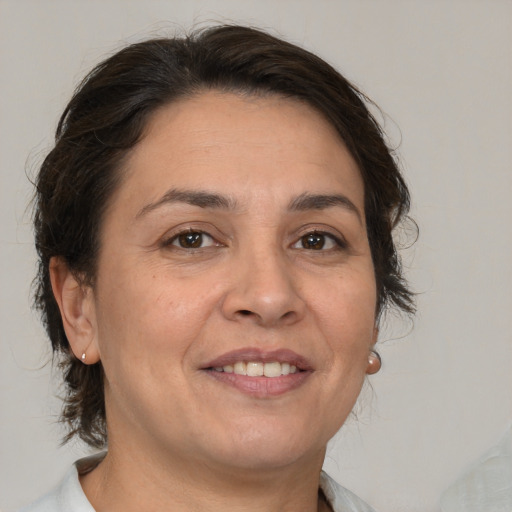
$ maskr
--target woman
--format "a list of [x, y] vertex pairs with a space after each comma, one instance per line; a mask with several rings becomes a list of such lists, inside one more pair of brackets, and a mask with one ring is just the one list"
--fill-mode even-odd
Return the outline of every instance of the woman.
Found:
[[129, 46], [96, 67], [79, 87], [59, 122], [55, 146], [45, 160], [38, 176], [35, 219], [36, 243], [40, 261], [36, 299], [55, 352], [61, 357], [68, 394], [62, 416], [69, 426], [68, 440], [76, 435], [93, 447], [109, 449], [92, 459], [79, 461], [58, 489], [27, 509], [31, 511], [231, 510], [364, 511], [373, 509], [321, 472], [326, 446], [351, 411], [366, 376], [381, 368], [376, 349], [379, 315], [391, 304], [412, 313], [412, 296], [402, 278], [391, 231], [407, 213], [410, 196], [377, 124], [362, 101], [362, 95], [338, 73], [316, 56], [262, 32], [240, 26], [214, 27], [185, 38], [152, 40]]

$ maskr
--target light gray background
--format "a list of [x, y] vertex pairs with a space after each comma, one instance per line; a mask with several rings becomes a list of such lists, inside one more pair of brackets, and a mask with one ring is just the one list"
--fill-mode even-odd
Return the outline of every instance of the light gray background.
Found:
[[385, 110], [391, 140], [398, 144], [414, 200], [413, 215], [420, 225], [421, 239], [405, 255], [412, 284], [419, 293], [419, 311], [411, 335], [409, 322], [395, 322], [382, 333], [383, 371], [371, 379], [373, 390], [363, 392], [358, 419], [350, 419], [332, 446], [325, 466], [335, 478], [384, 512], [437, 511], [440, 492], [488, 448], [497, 443], [512, 419], [512, 276], [511, 272], [512, 238], [512, 148], [512, 2], [505, 0], [385, 1], [328, 0], [188, 1], [68, 0], [58, 1], [0, 0], [0, 233], [1, 439], [0, 508], [10, 512], [48, 489], [84, 450], [79, 445], [58, 448], [61, 431], [56, 422], [59, 406], [50, 377], [49, 352], [37, 320], [29, 308], [29, 289], [35, 266], [29, 217], [25, 210], [32, 191], [24, 172], [33, 172], [50, 144], [56, 121], [78, 80], [102, 57], [129, 41], [174, 32], [174, 24], [188, 29], [193, 23], [228, 20], [256, 24], [320, 54], [365, 90]]

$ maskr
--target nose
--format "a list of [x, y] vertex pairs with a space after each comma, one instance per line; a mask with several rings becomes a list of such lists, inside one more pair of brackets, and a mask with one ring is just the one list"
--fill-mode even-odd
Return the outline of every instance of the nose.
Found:
[[276, 251], [263, 251], [258, 253], [240, 255], [237, 262], [231, 270], [231, 286], [224, 298], [222, 306], [224, 316], [231, 320], [247, 322], [251, 322], [264, 327], [275, 327], [294, 324], [303, 318], [305, 310], [305, 303], [300, 294], [300, 288], [289, 262]]

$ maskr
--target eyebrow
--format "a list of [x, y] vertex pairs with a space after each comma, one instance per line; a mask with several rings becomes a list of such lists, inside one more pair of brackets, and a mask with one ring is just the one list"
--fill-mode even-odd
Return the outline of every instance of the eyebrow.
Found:
[[[237, 209], [237, 204], [236, 200], [228, 196], [217, 193], [203, 191], [171, 189], [164, 194], [161, 198], [154, 202], [147, 204], [137, 213], [136, 218], [137, 219], [158, 208], [166, 204], [183, 203], [202, 208], [233, 210]], [[288, 211], [297, 212], [312, 210], [322, 210], [334, 207], [340, 207], [356, 215], [360, 222], [362, 222], [362, 217], [360, 211], [350, 199], [342, 194], [316, 194], [304, 193], [291, 200], [288, 206]]]
[[342, 194], [317, 194], [303, 193], [291, 201], [288, 207], [290, 211], [322, 210], [333, 207], [340, 207], [356, 215], [362, 224], [362, 214], [352, 201], [346, 196]]
[[179, 203], [184, 203], [202, 208], [208, 208], [232, 210], [236, 208], [236, 201], [230, 197], [215, 193], [211, 193], [204, 191], [198, 191], [171, 189], [155, 202], [147, 204], [137, 213], [136, 218], [137, 219], [154, 210], [166, 204]]

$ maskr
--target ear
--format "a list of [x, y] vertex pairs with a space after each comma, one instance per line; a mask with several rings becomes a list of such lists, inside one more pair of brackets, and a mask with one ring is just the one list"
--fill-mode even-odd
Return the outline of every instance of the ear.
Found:
[[97, 342], [97, 328], [93, 293], [91, 288], [79, 283], [64, 260], [58, 256], [50, 259], [50, 276], [53, 293], [59, 307], [65, 332], [74, 355], [86, 364], [93, 364], [101, 360]]
[[376, 343], [377, 343], [379, 332], [379, 328], [377, 324], [374, 327], [372, 340], [372, 344], [371, 348], [374, 348]]

